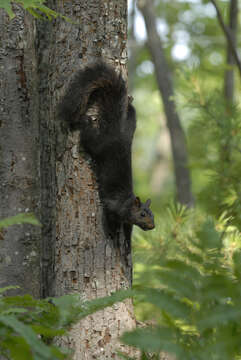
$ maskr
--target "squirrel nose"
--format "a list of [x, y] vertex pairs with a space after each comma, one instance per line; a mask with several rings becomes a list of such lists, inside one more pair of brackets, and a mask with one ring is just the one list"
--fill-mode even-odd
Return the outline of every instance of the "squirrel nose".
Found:
[[150, 224], [146, 224], [142, 229], [145, 231], [151, 230], [155, 228], [155, 224], [153, 223], [148, 223]]

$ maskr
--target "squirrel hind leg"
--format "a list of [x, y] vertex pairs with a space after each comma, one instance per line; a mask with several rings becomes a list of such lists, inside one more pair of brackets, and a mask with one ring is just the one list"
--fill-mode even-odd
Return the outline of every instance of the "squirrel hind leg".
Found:
[[124, 118], [123, 127], [123, 131], [125, 135], [125, 139], [130, 143], [132, 143], [133, 138], [136, 127], [136, 114], [135, 109], [130, 103], [128, 106], [127, 114], [126, 112], [126, 117]]

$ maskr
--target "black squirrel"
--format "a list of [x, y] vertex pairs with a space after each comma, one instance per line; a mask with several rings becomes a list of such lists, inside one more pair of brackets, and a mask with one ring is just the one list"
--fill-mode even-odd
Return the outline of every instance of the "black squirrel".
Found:
[[134, 195], [133, 190], [131, 158], [131, 149], [133, 137], [136, 126], [136, 115], [135, 110], [127, 93], [126, 84], [121, 75], [118, 75], [112, 67], [103, 62], [99, 62], [88, 66], [82, 70], [78, 71], [61, 101], [58, 109], [59, 115], [68, 125], [72, 130], [76, 129], [80, 129], [81, 143], [84, 149], [94, 160], [100, 196], [102, 202], [108, 218], [108, 222], [115, 223], [121, 223], [138, 226], [144, 230], [150, 230], [154, 228], [154, 217], [150, 208], [151, 200], [149, 199], [143, 204], [139, 198]]

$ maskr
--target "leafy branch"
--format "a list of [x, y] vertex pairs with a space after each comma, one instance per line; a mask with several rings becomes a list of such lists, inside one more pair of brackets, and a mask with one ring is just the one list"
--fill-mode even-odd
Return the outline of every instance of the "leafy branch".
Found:
[[[61, 17], [66, 20], [70, 20], [68, 18], [59, 13], [58, 13], [44, 5], [45, 0], [17, 0], [13, 2], [23, 7], [26, 10], [32, 15], [37, 18], [42, 19], [48, 18], [48, 20], [53, 20], [54, 18]], [[16, 16], [12, 10], [12, 1], [10, 0], [0, 0], [0, 8], [3, 8], [8, 14], [11, 20], [12, 19]]]
[[41, 226], [40, 222], [38, 221], [33, 213], [19, 213], [18, 215], [3, 219], [4, 220], [0, 220], [0, 229], [6, 227], [17, 224], [15, 225], [26, 223], [30, 224], [35, 225]]
[[[175, 218], [182, 216], [179, 210], [176, 214], [172, 212], [173, 224], [176, 234], [174, 239], [185, 237], [185, 242], [176, 242], [174, 253], [171, 248], [173, 244], [172, 225], [169, 229], [168, 251], [160, 251], [158, 261], [147, 263], [149, 264], [142, 273], [146, 283], [146, 278], [155, 279], [155, 288], [143, 288], [139, 282], [138, 297], [143, 303], [151, 305], [151, 325], [133, 330], [124, 334], [121, 339], [125, 344], [136, 347], [142, 351], [142, 360], [158, 359], [163, 351], [175, 355], [176, 360], [190, 360], [194, 359], [201, 360], [226, 360], [240, 358], [241, 353], [240, 334], [241, 312], [240, 308], [241, 252], [238, 248], [228, 255], [225, 245], [227, 241], [229, 228], [226, 223], [227, 219], [220, 220], [218, 232], [217, 225], [209, 218], [201, 223], [191, 224], [192, 216], [187, 220], [192, 229], [191, 233], [184, 225], [176, 229]], [[238, 232], [236, 240], [240, 242], [240, 236]]]
[[80, 298], [79, 294], [75, 294], [65, 295], [61, 297], [38, 300], [29, 295], [19, 296], [3, 296], [4, 292], [17, 288], [12, 286], [0, 289], [0, 358], [2, 354], [6, 359], [17, 360], [29, 359], [32, 360], [48, 360], [66, 359], [66, 351], [53, 345], [51, 342], [54, 337], [65, 335], [70, 326], [85, 317], [97, 311], [112, 305], [118, 301], [122, 301], [134, 294], [131, 290], [118, 292], [110, 296], [85, 302]]

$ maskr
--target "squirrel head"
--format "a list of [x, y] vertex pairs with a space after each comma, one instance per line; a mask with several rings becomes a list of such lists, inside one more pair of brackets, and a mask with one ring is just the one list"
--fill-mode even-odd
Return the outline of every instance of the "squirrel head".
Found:
[[130, 222], [138, 226], [145, 231], [154, 229], [155, 227], [154, 220], [154, 216], [150, 208], [151, 200], [149, 199], [144, 203], [141, 202], [139, 197], [135, 197], [133, 203], [131, 210], [130, 218]]

